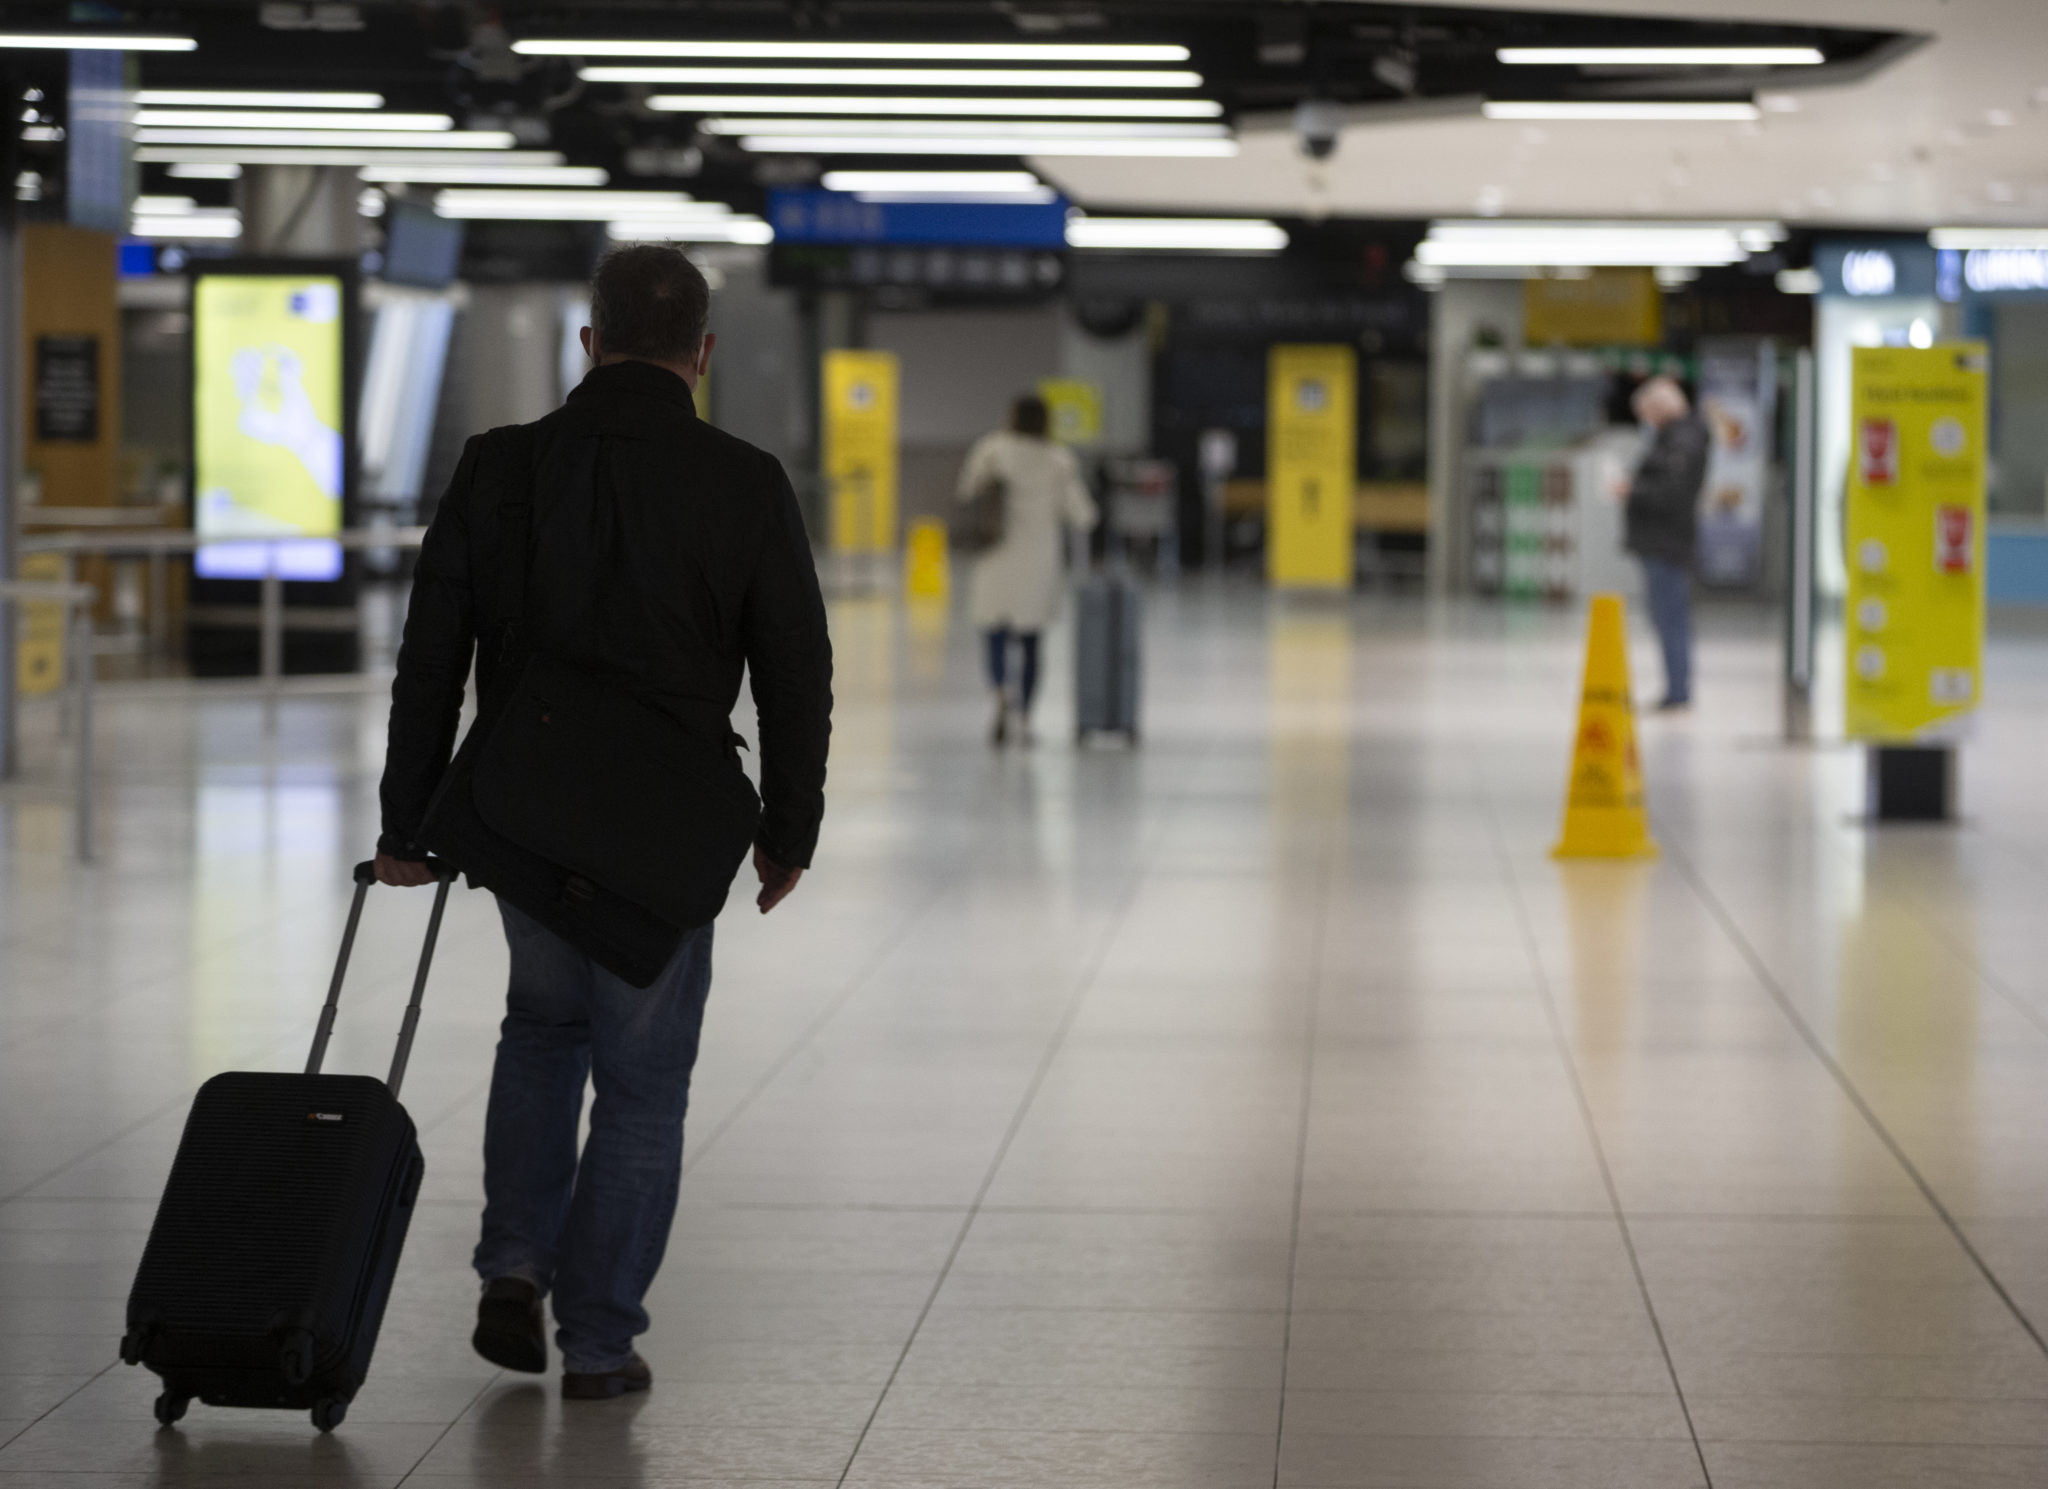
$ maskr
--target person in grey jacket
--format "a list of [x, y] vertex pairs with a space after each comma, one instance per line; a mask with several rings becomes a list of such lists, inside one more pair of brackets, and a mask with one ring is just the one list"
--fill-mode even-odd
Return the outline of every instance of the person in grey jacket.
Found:
[[1652, 430], [1651, 442], [1633, 476], [1625, 506], [1625, 547], [1643, 563], [1649, 610], [1661, 644], [1666, 690], [1658, 708], [1663, 711], [1682, 710], [1690, 705], [1692, 633], [1691, 606], [1692, 571], [1697, 530], [1697, 502], [1706, 474], [1711, 435], [1705, 422], [1694, 414], [1683, 390], [1673, 378], [1660, 376], [1647, 379], [1633, 394], [1632, 407], [1638, 419]]

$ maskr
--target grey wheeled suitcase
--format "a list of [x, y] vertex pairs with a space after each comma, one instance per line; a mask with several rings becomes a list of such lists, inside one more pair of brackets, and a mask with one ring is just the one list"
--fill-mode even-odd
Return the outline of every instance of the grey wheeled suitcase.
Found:
[[1141, 595], [1135, 584], [1121, 573], [1092, 576], [1079, 590], [1076, 629], [1076, 738], [1084, 742], [1091, 733], [1121, 733], [1133, 744], [1137, 743], [1142, 624]]
[[366, 862], [355, 869], [356, 888], [333, 978], [304, 1073], [228, 1072], [206, 1081], [194, 1100], [129, 1299], [121, 1358], [147, 1366], [163, 1379], [155, 1415], [164, 1426], [179, 1420], [194, 1397], [210, 1405], [306, 1409], [321, 1432], [338, 1426], [367, 1371], [424, 1171], [414, 1123], [397, 1099], [454, 870], [436, 864], [437, 892], [388, 1080], [319, 1073], [373, 868]]

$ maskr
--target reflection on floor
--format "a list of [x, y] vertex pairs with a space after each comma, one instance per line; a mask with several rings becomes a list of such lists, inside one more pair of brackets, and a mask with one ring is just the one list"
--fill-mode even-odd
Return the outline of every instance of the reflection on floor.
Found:
[[[2048, 959], [2040, 955], [2048, 809], [2034, 741], [2048, 721], [2048, 654], [2019, 638], [1993, 646], [1988, 727], [1965, 767], [1966, 826], [1873, 833], [1852, 819], [1861, 765], [1848, 751], [1776, 748], [1775, 633], [1754, 616], [1712, 624], [1697, 715], [1644, 725], [1659, 863], [1559, 866], [1548, 860], [1570, 734], [1576, 634], [1570, 617], [1376, 603], [1274, 605], [1250, 590], [1154, 597], [1144, 747], [1072, 748], [1060, 637], [1035, 749], [991, 756], [970, 637], [874, 598], [836, 603], [842, 701], [824, 853], [793, 901], [765, 922], [737, 902], [724, 920], [677, 1233], [653, 1300], [651, 1397], [564, 1408], [547, 1384], [496, 1374], [466, 1347], [482, 1092], [505, 962], [490, 905], [458, 895], [406, 1096], [425, 1132], [429, 1182], [371, 1382], [339, 1433], [319, 1440], [300, 1418], [196, 1408], [175, 1432], [154, 1429], [145, 1374], [112, 1363], [126, 1289], [192, 1088], [223, 1067], [292, 1067], [305, 1047], [344, 909], [348, 863], [370, 844], [383, 709], [373, 693], [292, 696], [270, 741], [251, 695], [145, 683], [105, 695], [103, 861], [75, 868], [51, 718], [30, 721], [30, 778], [0, 799], [0, 1484], [60, 1484], [1164, 1486], [1797, 1486], [2048, 1484]], [[389, 892], [373, 901], [331, 1068], [381, 1070], [426, 902]]]

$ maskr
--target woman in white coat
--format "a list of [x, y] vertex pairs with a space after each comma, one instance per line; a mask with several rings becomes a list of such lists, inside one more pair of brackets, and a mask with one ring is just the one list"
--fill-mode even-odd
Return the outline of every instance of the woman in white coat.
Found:
[[[988, 674], [997, 699], [992, 741], [1000, 746], [1015, 732], [1028, 738], [1028, 713], [1036, 690], [1040, 634], [1057, 614], [1062, 588], [1062, 522], [1088, 531], [1099, 519], [1072, 452], [1048, 438], [1048, 410], [1042, 398], [1027, 396], [1015, 400], [1010, 429], [989, 433], [974, 445], [961, 472], [956, 496], [965, 504], [992, 481], [1001, 483], [1004, 493], [1003, 538], [976, 561], [970, 583], [970, 617], [986, 634]], [[1019, 654], [1014, 684], [1009, 663], [1013, 641]]]

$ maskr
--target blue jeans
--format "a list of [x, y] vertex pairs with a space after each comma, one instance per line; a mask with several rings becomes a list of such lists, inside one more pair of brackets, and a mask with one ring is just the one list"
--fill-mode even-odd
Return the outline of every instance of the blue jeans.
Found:
[[1015, 631], [1005, 626], [987, 630], [987, 666], [991, 684], [999, 690], [1005, 686], [1008, 674], [1008, 656], [1010, 643], [1015, 640], [1021, 653], [1018, 683], [1018, 702], [1028, 712], [1036, 691], [1039, 659], [1039, 633], [1034, 631]]
[[[607, 972], [539, 923], [500, 899], [499, 905], [511, 954], [510, 986], [488, 1103], [485, 1133], [485, 1205], [474, 1267], [484, 1280], [520, 1275], [552, 1295], [558, 1345], [567, 1371], [601, 1373], [625, 1365], [650, 1321], [641, 1303], [662, 1261], [677, 1200], [689, 1086], [711, 974], [712, 927], [689, 932], [656, 983], [643, 991]], [[589, 1136], [579, 1160], [576, 1145], [586, 1077], [594, 1087]]]
[[1692, 636], [1691, 599], [1692, 577], [1688, 566], [1643, 556], [1649, 611], [1661, 646], [1666, 684], [1664, 702], [1687, 703], [1690, 698]]

